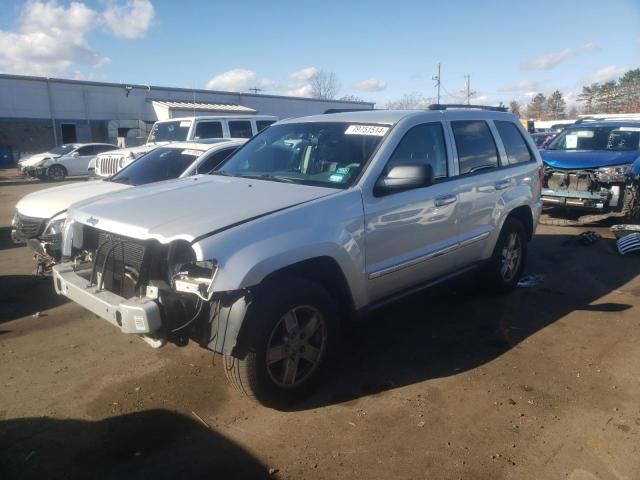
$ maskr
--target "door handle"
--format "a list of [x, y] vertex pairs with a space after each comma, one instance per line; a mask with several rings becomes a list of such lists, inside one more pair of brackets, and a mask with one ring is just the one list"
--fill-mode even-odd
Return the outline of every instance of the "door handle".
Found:
[[455, 195], [449, 195], [441, 197], [435, 199], [435, 207], [439, 207], [451, 204], [457, 201], [457, 196]]
[[511, 181], [507, 180], [505, 181], [500, 182], [496, 184], [495, 185], [495, 189], [498, 190], [503, 190], [511, 186]]

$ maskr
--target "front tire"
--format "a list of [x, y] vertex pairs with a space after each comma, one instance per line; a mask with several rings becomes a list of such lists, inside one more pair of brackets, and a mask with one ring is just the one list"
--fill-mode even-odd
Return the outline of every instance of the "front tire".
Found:
[[498, 293], [505, 293], [510, 291], [516, 287], [521, 277], [525, 267], [528, 239], [523, 226], [521, 222], [514, 218], [507, 218], [505, 221], [495, 246], [494, 251], [487, 268], [487, 278], [490, 289]]
[[47, 171], [47, 177], [54, 181], [62, 181], [67, 175], [66, 168], [61, 165], [52, 165]]
[[299, 278], [292, 278], [269, 283], [259, 292], [248, 314], [248, 326], [252, 331], [249, 351], [242, 359], [225, 355], [223, 362], [226, 375], [231, 384], [248, 397], [265, 405], [278, 407], [296, 401], [306, 394], [317, 380], [338, 343], [339, 325], [338, 311], [333, 300], [326, 290], [314, 282]]

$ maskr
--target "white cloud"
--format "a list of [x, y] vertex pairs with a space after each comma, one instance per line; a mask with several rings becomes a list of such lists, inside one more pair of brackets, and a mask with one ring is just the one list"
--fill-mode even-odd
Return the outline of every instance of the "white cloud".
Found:
[[317, 68], [312, 66], [310, 67], [304, 68], [296, 71], [289, 75], [290, 80], [297, 82], [305, 82], [310, 80], [316, 77], [321, 71]]
[[286, 95], [290, 96], [301, 97], [313, 97], [313, 88], [308, 84], [297, 86], [291, 86], [286, 90]]
[[574, 57], [579, 54], [592, 51], [597, 48], [596, 44], [590, 42], [576, 48], [567, 48], [559, 52], [553, 52], [528, 59], [521, 67], [527, 70], [549, 70], [554, 68], [569, 59]]
[[264, 90], [272, 90], [276, 88], [276, 82], [269, 79], [259, 79], [257, 73], [252, 70], [239, 68], [227, 71], [215, 76], [208, 81], [205, 87], [207, 89], [227, 91], [233, 91], [237, 92], [249, 90], [251, 88], [258, 88]]
[[94, 52], [86, 40], [86, 35], [95, 24], [98, 13], [82, 3], [73, 2], [66, 8], [53, 1], [29, 1], [24, 6], [18, 21], [19, 27], [17, 32], [0, 31], [0, 71], [22, 74], [41, 75], [48, 76], [66, 74], [73, 65], [83, 65], [96, 66], [108, 63], [109, 59]]
[[624, 67], [608, 66], [594, 72], [589, 79], [589, 83], [600, 83], [618, 79], [621, 76], [628, 70]]
[[127, 0], [122, 4], [109, 1], [105, 10], [102, 15], [102, 21], [113, 34], [118, 37], [130, 39], [139, 38], [143, 37], [151, 26], [155, 13], [154, 8], [150, 0]]
[[376, 78], [370, 78], [359, 82], [354, 85], [357, 90], [371, 92], [378, 92], [384, 90], [387, 86], [387, 82], [384, 80]]

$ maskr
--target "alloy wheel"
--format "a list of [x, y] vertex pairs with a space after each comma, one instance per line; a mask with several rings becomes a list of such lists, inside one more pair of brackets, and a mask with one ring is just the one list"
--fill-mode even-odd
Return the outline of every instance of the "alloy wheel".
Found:
[[271, 333], [266, 352], [266, 365], [269, 376], [278, 386], [288, 388], [294, 387], [302, 383], [316, 371], [324, 356], [327, 342], [327, 329], [325, 320], [321, 312], [313, 306], [304, 305], [292, 308], [282, 316]]
[[515, 232], [511, 232], [508, 237], [502, 249], [501, 256], [501, 265], [500, 270], [502, 278], [505, 282], [510, 282], [518, 272], [522, 257], [522, 246], [520, 236]]

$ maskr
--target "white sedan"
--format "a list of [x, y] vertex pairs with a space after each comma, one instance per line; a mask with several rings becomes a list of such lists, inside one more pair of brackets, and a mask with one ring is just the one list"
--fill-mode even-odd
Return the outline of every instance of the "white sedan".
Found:
[[88, 176], [88, 164], [100, 153], [112, 150], [118, 146], [104, 143], [89, 143], [87, 144], [64, 144], [49, 151], [41, 154], [34, 155], [23, 161], [19, 162], [19, 167], [22, 172], [26, 174], [37, 178], [54, 180], [58, 181], [62, 180], [67, 176]]

